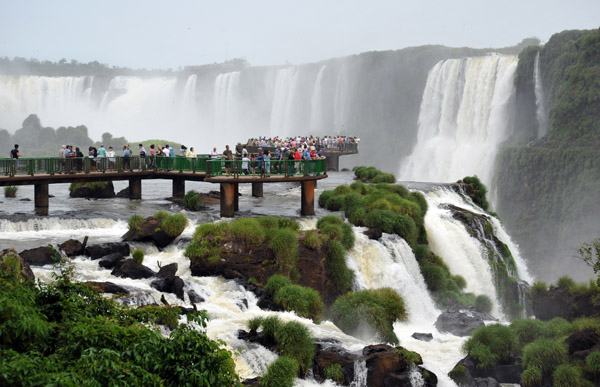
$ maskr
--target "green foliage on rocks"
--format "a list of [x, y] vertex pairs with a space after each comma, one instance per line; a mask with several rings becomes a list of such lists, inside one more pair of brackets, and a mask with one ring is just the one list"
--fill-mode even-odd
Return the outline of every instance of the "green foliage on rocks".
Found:
[[341, 365], [337, 363], [333, 363], [326, 366], [323, 371], [324, 377], [327, 379], [333, 380], [335, 382], [339, 384], [343, 383], [344, 379], [344, 375], [343, 373], [342, 366]]
[[261, 378], [260, 385], [262, 387], [292, 387], [297, 376], [298, 376], [299, 366], [297, 361], [287, 356], [279, 356], [274, 362], [270, 364], [265, 375]]
[[4, 196], [7, 198], [15, 198], [18, 190], [18, 187], [16, 186], [8, 186], [4, 187]]
[[484, 210], [488, 211], [489, 207], [489, 203], [486, 197], [487, 193], [487, 189], [477, 176], [467, 176], [457, 182], [459, 184], [463, 184], [467, 186], [467, 193], [472, 200], [476, 204]]
[[318, 292], [311, 288], [293, 284], [289, 278], [281, 275], [273, 275], [268, 280], [265, 289], [274, 296], [275, 303], [280, 306], [289, 311], [295, 311], [299, 316], [311, 319], [317, 323], [321, 322], [321, 318], [324, 308], [324, 304]]
[[141, 265], [143, 262], [144, 258], [144, 254], [143, 250], [139, 249], [135, 249], [132, 253], [132, 257], [135, 262], [139, 265]]
[[161, 230], [165, 232], [168, 235], [172, 237], [176, 237], [180, 235], [188, 224], [188, 219], [182, 214], [171, 214], [163, 219], [160, 226]]
[[145, 220], [143, 216], [136, 214], [134, 214], [129, 218], [128, 223], [129, 231], [135, 230], [139, 231], [141, 226], [144, 222]]
[[[28, 282], [23, 284], [12, 273], [0, 272], [0, 332], [0, 385], [154, 385], [177, 386], [194, 381], [199, 384], [224, 386], [239, 385], [231, 353], [222, 348], [222, 344], [209, 339], [203, 329], [192, 327], [190, 323], [198, 324], [201, 328], [206, 326], [206, 313], [190, 314], [188, 323], [176, 326], [178, 311], [155, 307], [149, 307], [133, 310], [104, 297], [85, 284], [71, 281], [71, 269], [62, 266], [55, 282], [48, 284]], [[167, 338], [153, 325], [162, 322], [174, 329]]]
[[192, 211], [199, 211], [204, 206], [204, 202], [201, 194], [195, 190], [191, 190], [184, 195], [183, 202], [185, 209]]
[[398, 339], [393, 330], [393, 323], [397, 320], [405, 321], [407, 317], [403, 299], [392, 288], [383, 288], [372, 290], [365, 290], [348, 293], [338, 298], [332, 306], [330, 311], [333, 322], [345, 332], [349, 334], [356, 334], [358, 329], [368, 325], [384, 341], [395, 344], [398, 344]]

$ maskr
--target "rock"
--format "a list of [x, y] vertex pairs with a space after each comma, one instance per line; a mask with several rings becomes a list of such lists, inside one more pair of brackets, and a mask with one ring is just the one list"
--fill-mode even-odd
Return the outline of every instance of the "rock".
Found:
[[194, 290], [189, 290], [188, 292], [188, 296], [190, 300], [191, 303], [195, 304], [204, 302], [205, 300], [202, 296], [198, 295]]
[[[477, 362], [468, 355], [460, 360], [449, 374], [452, 378], [452, 373], [456, 376], [461, 375], [458, 380], [454, 379], [459, 385], [467, 387], [490, 386], [496, 386], [500, 383], [513, 384], [521, 384], [521, 376], [524, 370], [523, 369], [520, 358], [516, 358], [510, 359], [509, 364], [501, 364], [491, 368], [483, 369], [477, 367]], [[461, 372], [455, 372], [460, 368]]]
[[115, 267], [118, 262], [126, 258], [120, 253], [114, 253], [100, 258], [98, 263], [100, 267], [102, 267], [107, 269], [111, 269]]
[[[367, 386], [412, 386], [410, 380], [411, 364], [421, 365], [422, 361], [421, 356], [415, 353], [416, 359], [405, 357], [405, 349], [401, 347], [394, 347], [384, 344], [365, 346], [362, 352], [365, 357], [367, 372]], [[422, 376], [426, 386], [433, 386], [437, 385], [437, 376], [430, 371], [424, 374], [425, 369], [421, 367], [415, 368]]]
[[485, 378], [474, 378], [474, 385], [478, 387], [496, 387], [499, 385], [497, 381], [493, 378], [489, 377]]
[[0, 251], [0, 271], [12, 271], [14, 270], [22, 275], [23, 279], [26, 281], [30, 280], [31, 281], [35, 280], [35, 276], [29, 265], [17, 252], [17, 251], [11, 248]]
[[182, 278], [180, 277], [175, 277], [171, 287], [170, 292], [175, 294], [179, 299], [184, 300], [184, 290], [185, 284]]
[[111, 273], [112, 275], [124, 278], [130, 278], [134, 279], [149, 278], [155, 275], [156, 273], [147, 267], [142, 265], [137, 264], [133, 259], [124, 259], [126, 260], [119, 261]]
[[571, 321], [577, 318], [594, 316], [600, 313], [600, 303], [596, 302], [594, 295], [590, 293], [578, 294], [571, 294], [570, 290], [565, 287], [555, 287], [543, 292], [536, 292], [533, 298], [533, 312], [538, 319], [548, 321], [556, 317], [561, 317]]
[[354, 378], [354, 362], [358, 356], [347, 352], [347, 351], [340, 347], [332, 346], [324, 348], [319, 345], [313, 363], [313, 374], [316, 380], [320, 382], [325, 381], [325, 376], [324, 372], [326, 367], [334, 364], [338, 364], [341, 366], [344, 378], [341, 384], [346, 385], [350, 385]]
[[85, 255], [89, 255], [91, 259], [98, 259], [105, 256], [115, 253], [119, 253], [125, 256], [130, 256], [130, 247], [127, 243], [123, 242], [117, 242], [115, 243], [109, 243], [87, 246], [85, 249]]
[[129, 192], [129, 188], [128, 187], [123, 189], [116, 194], [116, 197], [121, 198], [129, 198], [130, 194]]
[[85, 283], [101, 293], [109, 293], [116, 294], [114, 293], [123, 294], [129, 294], [129, 291], [125, 288], [119, 285], [115, 284], [111, 282], [103, 282], [89, 281]]
[[600, 344], [600, 336], [596, 332], [596, 328], [590, 328], [577, 332], [576, 332], [569, 336], [565, 341], [568, 346], [569, 354], [572, 355], [577, 352], [589, 350], [599, 344]]
[[448, 332], [458, 336], [468, 336], [477, 328], [484, 325], [483, 319], [479, 316], [476, 316], [471, 313], [454, 310], [448, 310], [439, 315], [434, 326], [441, 332]]
[[418, 340], [423, 341], [429, 342], [430, 341], [433, 339], [433, 335], [430, 333], [416, 333], [418, 332], [413, 333], [412, 336], [410, 336]]
[[374, 240], [378, 240], [382, 237], [382, 233], [383, 234], [381, 230], [377, 228], [368, 228], [364, 233], [369, 239]]
[[178, 298], [184, 300], [184, 294], [183, 289], [185, 284], [183, 280], [175, 275], [177, 271], [178, 267], [177, 263], [173, 263], [162, 267], [157, 274], [158, 278], [151, 283], [151, 286], [156, 289], [163, 292], [168, 292], [176, 294]]
[[148, 217], [139, 228], [130, 230], [121, 237], [124, 241], [147, 242], [152, 243], [159, 248], [164, 248], [176, 239], [178, 235], [173, 237], [168, 235], [163, 231], [161, 229], [161, 225], [162, 221], [153, 217]]
[[29, 202], [32, 200], [29, 198], [23, 198], [21, 199], [20, 200], [20, 201], [25, 202]]
[[77, 198], [111, 198], [115, 196], [114, 187], [112, 181], [103, 182], [85, 183], [80, 184], [76, 183], [69, 188], [70, 192], [70, 197]]
[[59, 246], [59, 250], [63, 251], [67, 257], [79, 256], [84, 254], [84, 248], [81, 242], [77, 240], [71, 239], [64, 242], [60, 245]]
[[19, 254], [23, 259], [27, 263], [32, 266], [43, 266], [49, 264], [54, 264], [60, 261], [60, 254], [56, 252], [53, 248], [46, 246], [25, 250], [20, 252]]

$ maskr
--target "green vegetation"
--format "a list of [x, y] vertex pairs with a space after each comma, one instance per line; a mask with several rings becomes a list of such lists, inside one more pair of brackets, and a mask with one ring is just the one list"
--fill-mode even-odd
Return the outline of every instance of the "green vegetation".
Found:
[[344, 381], [344, 376], [343, 372], [342, 367], [340, 364], [334, 363], [325, 367], [323, 371], [325, 379], [329, 379], [339, 384], [342, 384]]
[[141, 229], [141, 225], [145, 222], [145, 218], [140, 215], [136, 214], [134, 214], [129, 218], [128, 223], [129, 231], [135, 230], [139, 231]]
[[368, 326], [385, 341], [396, 344], [398, 343], [398, 339], [393, 331], [393, 323], [397, 320], [405, 321], [407, 317], [403, 299], [392, 288], [381, 288], [381, 289], [352, 292], [339, 297], [332, 306], [330, 311], [333, 322], [341, 329], [348, 334], [354, 334], [360, 328]]
[[18, 190], [18, 187], [16, 186], [8, 186], [4, 187], [4, 196], [7, 198], [15, 198]]
[[260, 381], [260, 387], [291, 387], [294, 385], [294, 381], [298, 375], [298, 362], [295, 360], [287, 356], [280, 356], [267, 368], [267, 372]]
[[466, 373], [466, 368], [463, 366], [455, 366], [448, 374], [448, 376], [458, 385], [460, 385], [467, 384], [469, 380]]
[[525, 369], [532, 367], [541, 370], [543, 375], [551, 374], [558, 366], [567, 362], [568, 358], [568, 352], [566, 346], [550, 338], [541, 338], [527, 345], [523, 349], [523, 365]]
[[160, 226], [161, 230], [171, 237], [176, 237], [180, 235], [188, 224], [188, 219], [182, 214], [172, 214], [162, 218]]
[[108, 183], [108, 182], [104, 181], [102, 182], [97, 182], [75, 183], [71, 183], [69, 187], [69, 192], [73, 192], [83, 187], [87, 188], [91, 190], [101, 190], [105, 189]]
[[396, 182], [396, 177], [392, 174], [383, 172], [374, 167], [358, 166], [360, 167], [354, 167], [353, 170], [357, 179], [364, 182], [381, 183], [390, 183], [392, 184]]
[[578, 253], [581, 259], [592, 268], [594, 272], [597, 276], [597, 283], [600, 287], [600, 238], [594, 240], [590, 243], [585, 243], [578, 249]]
[[554, 370], [553, 375], [553, 387], [583, 387], [590, 384], [584, 380], [580, 369], [573, 366], [566, 364], [564, 364], [559, 366]]
[[321, 315], [323, 314], [324, 306], [322, 299], [318, 292], [311, 288], [293, 284], [289, 278], [281, 275], [276, 274], [270, 277], [267, 282], [265, 288], [274, 298], [275, 303], [289, 311], [295, 311], [299, 316], [311, 319], [317, 323], [321, 322]]
[[[71, 282], [71, 269], [62, 264], [55, 282], [48, 284], [29, 282], [21, 283], [13, 273], [0, 272], [0, 332], [0, 385], [154, 385], [177, 386], [193, 381], [200, 385], [215, 385], [224, 386], [239, 385], [231, 353], [222, 348], [222, 344], [209, 339], [202, 328], [206, 326], [206, 313], [188, 314], [188, 320], [201, 328], [187, 324], [176, 325], [179, 310], [159, 307], [147, 307], [134, 310], [106, 298], [83, 283]], [[165, 338], [157, 328], [152, 327], [157, 323], [164, 323], [174, 330]]]
[[139, 249], [135, 249], [132, 253], [132, 258], [138, 265], [142, 265], [144, 258], [144, 254], [143, 250]]
[[308, 329], [303, 325], [294, 321], [283, 323], [275, 316], [264, 318], [256, 318], [249, 321], [248, 325], [250, 330], [255, 332], [262, 327], [262, 335], [268, 339], [276, 343], [276, 350], [280, 355], [289, 357], [295, 361], [300, 371], [305, 372], [311, 367], [316, 349]]
[[480, 295], [476, 297], [475, 301], [475, 305], [474, 305], [477, 310], [484, 313], [490, 313], [492, 310], [493, 305], [491, 300], [488, 296], [482, 295]]
[[184, 206], [186, 210], [193, 211], [199, 211], [204, 206], [204, 202], [201, 194], [195, 190], [191, 190], [186, 193], [183, 200]]
[[488, 211], [489, 207], [489, 203], [486, 197], [487, 189], [477, 176], [473, 176], [469, 177], [465, 177], [457, 182], [457, 184], [464, 184], [466, 187], [466, 192], [473, 201], [476, 204], [484, 210]]

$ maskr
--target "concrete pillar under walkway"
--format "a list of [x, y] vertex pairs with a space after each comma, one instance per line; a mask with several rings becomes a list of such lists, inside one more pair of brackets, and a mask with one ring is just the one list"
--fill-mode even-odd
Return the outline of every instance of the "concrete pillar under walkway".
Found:
[[239, 185], [238, 183], [234, 183], [234, 210], [235, 212], [239, 211], [239, 195], [240, 197], [239, 190]]
[[301, 181], [301, 215], [304, 216], [315, 215], [314, 202], [314, 195], [315, 181], [313, 180]]
[[129, 199], [132, 200], [141, 199], [142, 197], [142, 180], [139, 178], [133, 178], [129, 179]]
[[174, 178], [172, 181], [172, 196], [174, 201], [183, 201], [183, 199], [185, 195], [185, 179], [181, 178]]
[[34, 184], [34, 201], [35, 211], [36, 215], [44, 216], [48, 215], [49, 205], [49, 184]]
[[220, 183], [220, 217], [234, 217], [235, 209], [235, 204], [237, 201], [237, 184], [231, 183]]
[[340, 156], [336, 154], [327, 154], [326, 161], [326, 169], [328, 170], [339, 171], [339, 158]]
[[253, 182], [252, 185], [252, 196], [255, 197], [263, 197], [263, 183], [261, 182]]

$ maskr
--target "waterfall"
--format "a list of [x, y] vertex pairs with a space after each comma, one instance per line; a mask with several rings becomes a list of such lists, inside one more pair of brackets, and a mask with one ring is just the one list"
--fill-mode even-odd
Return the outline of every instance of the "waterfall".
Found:
[[295, 104], [297, 96], [296, 89], [298, 85], [299, 71], [298, 67], [290, 67], [278, 70], [275, 88], [275, 92], [272, 104], [270, 128], [270, 134], [273, 136], [295, 135], [292, 132], [292, 123]]
[[366, 362], [363, 358], [363, 360], [355, 360], [354, 365], [354, 379], [350, 385], [350, 387], [367, 387], [367, 371]]
[[514, 94], [514, 77], [517, 65], [518, 57], [493, 55], [485, 57], [444, 60], [436, 64], [429, 73], [419, 113], [417, 142], [411, 154], [402, 161], [399, 173], [399, 180], [405, 180], [441, 182], [454, 181], [468, 175], [477, 175], [488, 187], [492, 180], [493, 164], [499, 145], [508, 137], [512, 129], [512, 113]]
[[184, 88], [181, 107], [183, 112], [194, 111], [196, 107], [197, 101], [196, 89], [197, 85], [197, 74], [193, 74], [188, 77]]
[[311, 100], [311, 106], [310, 133], [320, 133], [324, 128], [324, 107], [323, 84], [322, 86], [324, 72], [327, 66], [323, 65], [320, 69], [317, 75]]
[[538, 139], [544, 137], [547, 133], [547, 115], [545, 109], [545, 100], [543, 88], [543, 84], [541, 76], [540, 67], [540, 52], [538, 51], [535, 58], [534, 65], [534, 88], [536, 104], [536, 115], [538, 123], [538, 130], [537, 137]]
[[240, 72], [233, 72], [218, 75], [215, 80], [214, 87], [214, 129], [217, 131], [229, 132], [237, 125], [238, 101], [240, 77]]
[[347, 123], [349, 104], [348, 97], [349, 99], [349, 90], [348, 69], [345, 63], [342, 65], [337, 77], [334, 99], [334, 116], [333, 129], [336, 134], [343, 133]]

